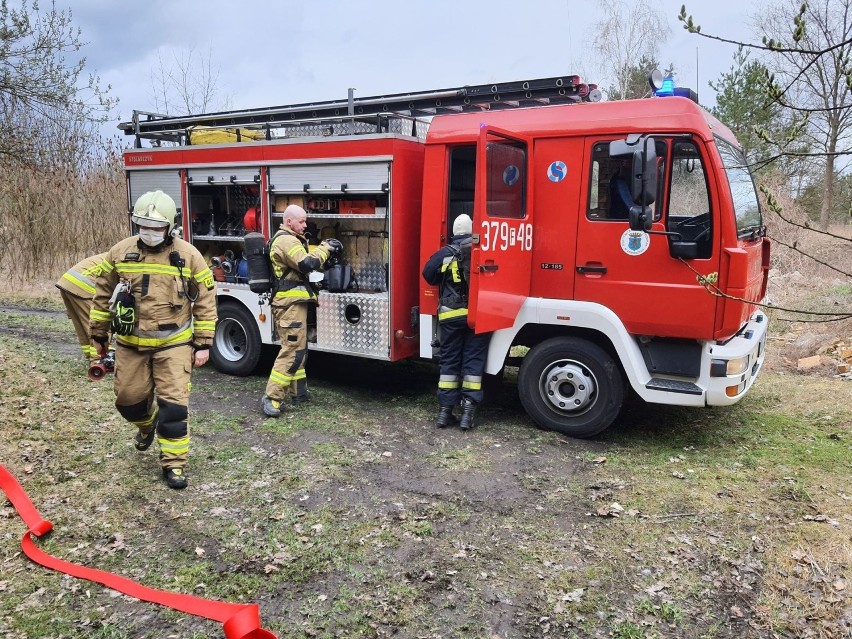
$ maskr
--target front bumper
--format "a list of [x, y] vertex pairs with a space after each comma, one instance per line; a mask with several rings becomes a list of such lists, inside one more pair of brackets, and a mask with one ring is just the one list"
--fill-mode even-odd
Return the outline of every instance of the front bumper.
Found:
[[[746, 394], [756, 379], [765, 359], [766, 342], [768, 331], [768, 317], [759, 311], [752, 316], [747, 324], [728, 342], [713, 345], [710, 350], [711, 360], [711, 372], [706, 394], [706, 404], [710, 406], [718, 406], [734, 404]], [[734, 363], [740, 372], [728, 374], [729, 363]]]

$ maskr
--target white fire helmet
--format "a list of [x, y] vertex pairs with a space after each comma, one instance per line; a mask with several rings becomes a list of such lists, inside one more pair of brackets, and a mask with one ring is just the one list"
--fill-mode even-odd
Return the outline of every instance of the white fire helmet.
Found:
[[171, 197], [160, 190], [143, 193], [136, 201], [131, 218], [134, 224], [152, 227], [168, 228], [166, 236], [171, 232], [174, 227], [177, 213], [175, 202]]

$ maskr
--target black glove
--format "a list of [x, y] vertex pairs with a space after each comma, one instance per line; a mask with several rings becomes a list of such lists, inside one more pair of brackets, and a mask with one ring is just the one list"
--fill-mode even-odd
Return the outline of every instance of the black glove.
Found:
[[136, 321], [135, 302], [134, 296], [127, 294], [125, 295], [120, 295], [116, 301], [114, 314], [111, 324], [112, 333], [125, 336], [132, 333]]
[[330, 238], [325, 240], [325, 241], [329, 248], [332, 255], [339, 257], [341, 257], [343, 253], [343, 245], [338, 239], [334, 238]]

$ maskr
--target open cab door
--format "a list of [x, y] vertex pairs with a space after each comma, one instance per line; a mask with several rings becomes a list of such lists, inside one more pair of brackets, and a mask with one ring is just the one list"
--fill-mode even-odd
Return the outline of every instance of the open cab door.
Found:
[[529, 294], [531, 277], [533, 239], [532, 182], [529, 178], [531, 144], [520, 136], [489, 126], [483, 126], [480, 133], [477, 150], [470, 288], [468, 324], [478, 333], [488, 332], [512, 326], [519, 310]]

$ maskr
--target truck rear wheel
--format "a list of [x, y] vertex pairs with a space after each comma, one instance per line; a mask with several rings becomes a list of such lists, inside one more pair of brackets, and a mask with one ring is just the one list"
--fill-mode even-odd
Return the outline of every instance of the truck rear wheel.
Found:
[[610, 426], [617, 416], [624, 400], [625, 385], [618, 365], [605, 351], [596, 345], [580, 338], [562, 337], [547, 340], [536, 346], [526, 355], [520, 368], [518, 386], [521, 401], [526, 411], [541, 428], [556, 431], [572, 437], [583, 438], [592, 437]]
[[260, 335], [255, 318], [241, 303], [219, 303], [218, 314], [218, 321], [211, 351], [211, 359], [215, 368], [221, 372], [237, 376], [247, 376], [254, 371], [260, 358], [262, 345]]

